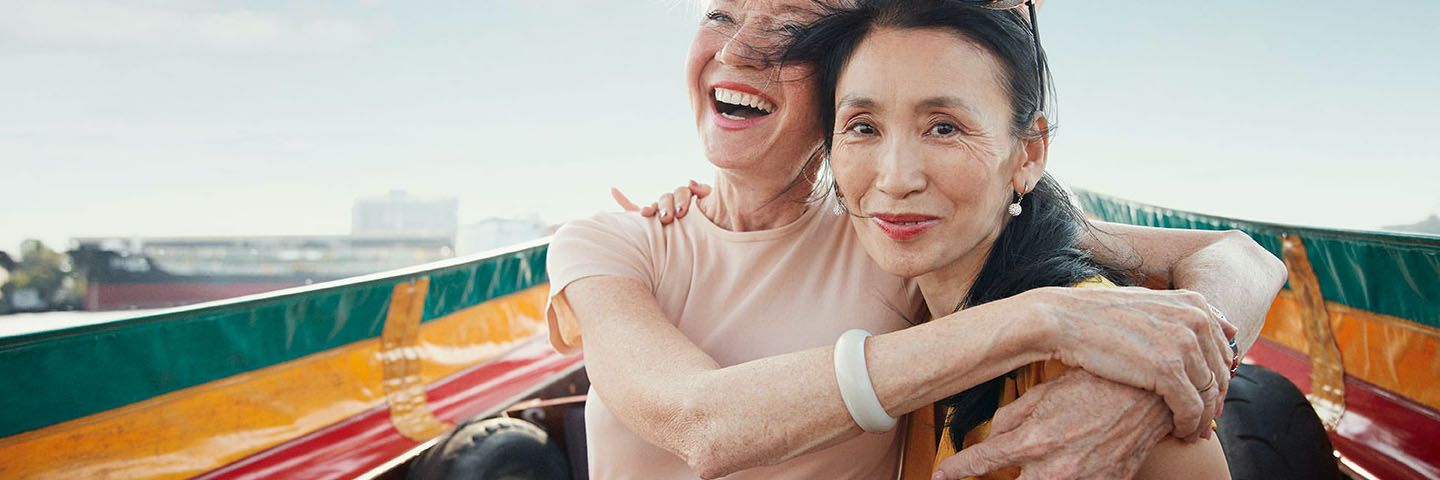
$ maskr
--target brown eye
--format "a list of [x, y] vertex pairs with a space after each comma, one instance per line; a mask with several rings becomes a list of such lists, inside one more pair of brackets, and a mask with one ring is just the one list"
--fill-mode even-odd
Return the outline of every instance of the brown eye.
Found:
[[930, 135], [946, 137], [947, 136], [951, 136], [959, 133], [959, 128], [955, 124], [946, 122], [942, 122], [932, 125], [928, 133]]
[[873, 126], [865, 122], [854, 122], [847, 128], [847, 132], [866, 136], [875, 134], [876, 130]]

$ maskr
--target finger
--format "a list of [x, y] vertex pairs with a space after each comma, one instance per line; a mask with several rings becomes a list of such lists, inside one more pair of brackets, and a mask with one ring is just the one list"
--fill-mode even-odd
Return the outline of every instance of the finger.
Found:
[[612, 187], [610, 191], [613, 199], [624, 211], [631, 212], [639, 211], [641, 209], [617, 188]]
[[1193, 440], [1208, 439], [1213, 435], [1214, 431], [1212, 427], [1215, 416], [1214, 413], [1218, 411], [1218, 406], [1223, 404], [1224, 397], [1220, 395], [1218, 386], [1209, 391], [1200, 393], [1206, 407], [1204, 411], [1205, 415], [1201, 418], [1201, 424], [1198, 430], [1191, 438]]
[[1010, 431], [1021, 425], [1031, 414], [1047, 393], [1049, 388], [1054, 385], [1054, 382], [1046, 382], [1030, 389], [1014, 401], [997, 410], [991, 421], [990, 434], [994, 435]]
[[658, 208], [654, 203], [643, 208], [640, 212], [643, 217], [650, 217], [655, 216], [658, 211]]
[[698, 198], [703, 198], [709, 195], [713, 190], [711, 186], [699, 183], [693, 180], [691, 180], [689, 187], [692, 193]]
[[1207, 438], [1211, 431], [1209, 427], [1211, 421], [1218, 414], [1223, 402], [1222, 393], [1228, 390], [1229, 370], [1232, 356], [1222, 327], [1223, 317], [1199, 295], [1195, 294], [1189, 297], [1197, 303], [1195, 307], [1200, 315], [1186, 324], [1200, 327], [1195, 332], [1201, 348], [1207, 351], [1206, 358], [1210, 371], [1210, 378], [1197, 387], [1201, 392], [1205, 405], [1200, 422], [1200, 426], [1194, 435], [1194, 439]]
[[691, 202], [691, 190], [687, 187], [680, 187], [674, 190], [675, 208], [674, 212], [676, 219], [683, 218], [685, 215]]
[[[1199, 425], [1201, 413], [1204, 407], [1203, 401], [1193, 382], [1189, 379], [1185, 371], [1184, 362], [1174, 361], [1161, 361], [1162, 365], [1168, 365], [1162, 369], [1162, 375], [1158, 378], [1155, 390], [1165, 401], [1172, 414], [1174, 427], [1172, 434], [1178, 438], [1187, 438], [1194, 434]], [[1166, 370], [1169, 375], [1164, 375]]]
[[985, 440], [962, 450], [956, 454], [944, 459], [937, 467], [937, 472], [943, 474], [945, 479], [960, 479], [979, 476], [1007, 467], [1018, 465], [1027, 459], [1016, 453], [1021, 447], [1021, 436], [1011, 432], [992, 435]]
[[[1212, 334], [1220, 354], [1221, 371], [1216, 373], [1217, 377], [1217, 403], [1212, 418], [1219, 418], [1223, 412], [1224, 406], [1224, 401], [1228, 394], [1230, 379], [1230, 368], [1234, 359], [1234, 351], [1230, 347], [1230, 336], [1225, 332], [1222, 323], [1212, 323]], [[1208, 424], [1201, 427], [1210, 431]], [[1219, 319], [1223, 321], [1223, 316]]]
[[1238, 327], [1222, 315], [1220, 318], [1220, 326], [1225, 337], [1228, 338], [1235, 338], [1239, 332]]
[[660, 198], [657, 204], [658, 211], [657, 215], [662, 225], [667, 225], [675, 219], [674, 215], [675, 203], [673, 193], [665, 193]]
[[1228, 387], [1229, 357], [1221, 353], [1221, 349], [1228, 350], [1228, 345], [1223, 338], [1218, 323], [1208, 322], [1209, 330], [1202, 335], [1203, 343], [1212, 351], [1207, 355], [1212, 377], [1206, 384], [1202, 384], [1202, 388], [1209, 388], [1201, 392], [1202, 398], [1205, 402], [1197, 438], [1205, 438], [1210, 431], [1209, 426], [1211, 420], [1218, 415], [1221, 402], [1216, 399], [1224, 400], [1222, 394]]
[[1193, 420], [1181, 424], [1177, 417], [1177, 424], [1192, 426], [1177, 433], [1177, 437], [1184, 438], [1199, 435], [1201, 426], [1213, 416], [1215, 405], [1205, 403], [1204, 391], [1213, 390], [1219, 379], [1216, 372], [1222, 369], [1228, 370], [1228, 363], [1223, 360], [1216, 349], [1211, 328], [1211, 318], [1202, 296], [1191, 292], [1185, 292], [1183, 298], [1188, 307], [1176, 312], [1178, 323], [1185, 328], [1174, 333], [1180, 341], [1177, 346], [1185, 350], [1182, 355], [1185, 360], [1185, 375], [1191, 384], [1189, 387], [1194, 394], [1190, 397], [1200, 399], [1200, 408], [1194, 412]]

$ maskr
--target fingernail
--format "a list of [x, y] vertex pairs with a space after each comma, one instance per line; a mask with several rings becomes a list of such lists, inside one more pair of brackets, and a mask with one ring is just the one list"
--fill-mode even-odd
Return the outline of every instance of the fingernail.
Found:
[[675, 212], [676, 216], [679, 216], [682, 212], [683, 208], [679, 207], [676, 207]]

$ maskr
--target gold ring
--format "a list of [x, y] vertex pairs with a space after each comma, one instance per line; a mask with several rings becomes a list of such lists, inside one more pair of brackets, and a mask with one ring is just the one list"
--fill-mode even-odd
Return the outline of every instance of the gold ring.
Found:
[[1199, 393], [1205, 393], [1218, 386], [1217, 380], [1213, 372], [1211, 372], [1211, 377], [1207, 386], [1199, 390]]

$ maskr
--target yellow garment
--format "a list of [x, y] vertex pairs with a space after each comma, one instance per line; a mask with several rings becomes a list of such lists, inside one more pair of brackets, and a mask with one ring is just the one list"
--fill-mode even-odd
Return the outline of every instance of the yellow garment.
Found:
[[[935, 420], [933, 404], [911, 413], [907, 422], [906, 440], [902, 460], [901, 480], [929, 480], [939, 463], [957, 452], [950, 440], [951, 435], [948, 427], [942, 433], [937, 447], [934, 436]], [[1040, 383], [1059, 376], [1069, 368], [1055, 359], [1031, 364], [1018, 369], [1014, 377], [1005, 381], [999, 404], [1000, 408], [1014, 401], [1027, 391]], [[964, 447], [969, 447], [984, 440], [989, 434], [991, 422], [987, 419], [964, 436]], [[1020, 477], [1021, 469], [1016, 467], [998, 470], [982, 477], [971, 477], [983, 480], [1012, 480]], [[1076, 288], [1105, 288], [1116, 287], [1113, 283], [1102, 277], [1094, 277], [1072, 286]]]

